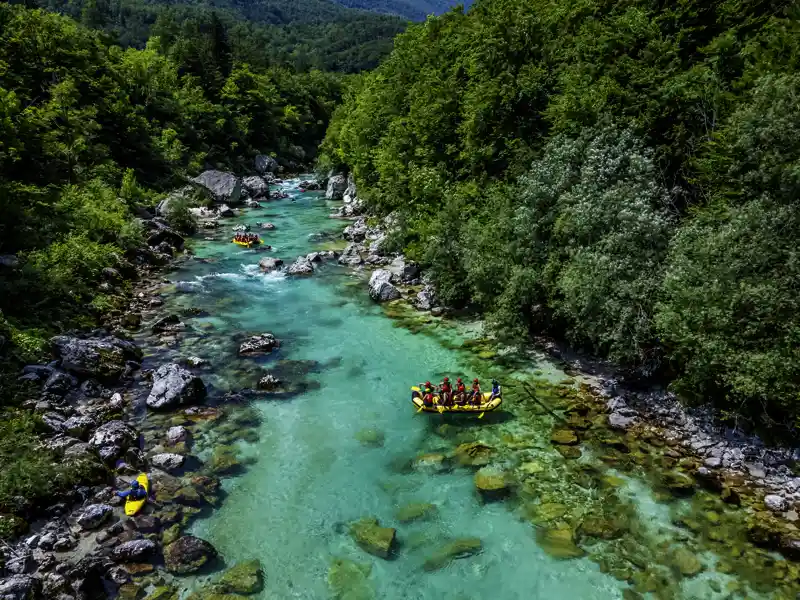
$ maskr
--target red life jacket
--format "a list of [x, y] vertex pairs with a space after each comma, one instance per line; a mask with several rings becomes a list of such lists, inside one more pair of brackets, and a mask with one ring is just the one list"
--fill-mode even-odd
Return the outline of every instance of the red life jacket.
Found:
[[461, 384], [458, 384], [457, 391], [460, 393], [462, 393], [466, 391], [466, 387], [465, 386], [463, 383], [459, 383]]
[[452, 388], [450, 383], [444, 383], [441, 385], [441, 389], [443, 393], [444, 392], [448, 393], [452, 391]]

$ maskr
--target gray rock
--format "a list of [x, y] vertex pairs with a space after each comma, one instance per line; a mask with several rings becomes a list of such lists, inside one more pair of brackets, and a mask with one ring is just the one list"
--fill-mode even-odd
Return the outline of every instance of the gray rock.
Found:
[[53, 547], [57, 539], [55, 532], [49, 531], [41, 536], [39, 543], [39, 548], [45, 550], [51, 550]]
[[266, 155], [257, 155], [254, 160], [256, 172], [263, 174], [277, 172], [279, 167], [277, 160], [270, 156]]
[[249, 194], [252, 199], [262, 198], [269, 198], [269, 185], [261, 176], [249, 176], [242, 179], [242, 186]]
[[78, 542], [76, 539], [68, 535], [66, 535], [58, 538], [53, 546], [53, 550], [57, 552], [66, 552], [71, 550], [78, 546]]
[[13, 554], [9, 552], [5, 564], [5, 570], [7, 573], [20, 575], [33, 572], [36, 568], [36, 563], [30, 550], [21, 551], [17, 551]]
[[49, 412], [42, 415], [41, 419], [43, 424], [51, 431], [55, 433], [62, 433], [64, 426], [64, 417], [57, 413]]
[[226, 204], [220, 204], [217, 208], [217, 215], [224, 218], [235, 217], [236, 213]]
[[352, 171], [348, 176], [345, 189], [343, 193], [342, 199], [346, 206], [358, 202], [356, 185]]
[[146, 402], [148, 406], [154, 409], [168, 409], [183, 405], [201, 403], [206, 398], [206, 387], [201, 379], [177, 364], [172, 363], [160, 366], [153, 375], [153, 386]]
[[166, 253], [170, 255], [174, 254], [172, 249], [180, 250], [184, 247], [185, 241], [184, 237], [177, 232], [167, 227], [162, 227], [157, 231], [148, 236], [147, 242], [150, 247], [155, 248], [159, 252]]
[[102, 425], [97, 429], [89, 440], [89, 444], [93, 449], [97, 451], [101, 459], [106, 463], [110, 463], [118, 459], [130, 448], [136, 446], [138, 439], [138, 433], [131, 427], [122, 421], [118, 420], [114, 420]]
[[765, 496], [764, 501], [764, 505], [770, 510], [774, 512], [781, 512], [785, 510], [787, 505], [786, 499], [781, 496], [774, 494], [770, 494]]
[[44, 392], [61, 396], [65, 395], [74, 388], [78, 386], [78, 381], [74, 376], [62, 371], [54, 370], [46, 381], [43, 387]]
[[303, 256], [297, 258], [293, 264], [286, 269], [286, 274], [292, 276], [305, 276], [312, 275], [314, 272], [313, 264], [309, 261], [307, 257]]
[[258, 201], [249, 199], [245, 201], [245, 206], [248, 208], [253, 209], [257, 209], [262, 208], [262, 206]]
[[417, 308], [421, 310], [432, 310], [436, 304], [436, 297], [433, 289], [429, 287], [426, 287], [417, 294], [414, 303]]
[[150, 464], [162, 470], [169, 472], [176, 470], [182, 467], [185, 461], [185, 457], [181, 455], [172, 453], [161, 453], [150, 457]]
[[38, 600], [41, 587], [39, 580], [27, 575], [13, 575], [6, 578], [0, 579], [0, 600]]
[[348, 186], [347, 179], [341, 174], [336, 174], [329, 178], [326, 193], [326, 199], [337, 201], [342, 199], [345, 191]]
[[627, 430], [637, 423], [637, 418], [634, 416], [627, 416], [621, 412], [615, 412], [608, 415], [608, 421], [609, 425], [612, 429], [623, 430]]
[[157, 546], [153, 541], [146, 539], [141, 539], [125, 542], [115, 547], [112, 553], [112, 558], [117, 562], [140, 562], [150, 557], [156, 552]]
[[57, 454], [63, 454], [66, 450], [72, 446], [80, 443], [80, 440], [76, 438], [64, 435], [57, 435], [44, 442], [45, 447]]
[[321, 190], [321, 184], [317, 181], [308, 180], [304, 180], [299, 182], [299, 187], [308, 191], [316, 191]]
[[274, 349], [280, 346], [279, 340], [271, 333], [265, 333], [253, 336], [252, 336], [246, 340], [240, 345], [239, 352], [240, 355], [248, 355], [270, 353]]
[[166, 435], [167, 441], [170, 445], [174, 445], [179, 443], [188, 441], [190, 437], [190, 431], [186, 427], [182, 426], [173, 426], [168, 429]]
[[63, 431], [68, 435], [87, 442], [90, 433], [97, 425], [94, 419], [87, 416], [78, 415], [68, 418], [63, 424]]
[[113, 337], [102, 339], [83, 339], [67, 336], [57, 336], [51, 339], [56, 355], [60, 358], [62, 368], [79, 376], [93, 377], [102, 381], [115, 381], [125, 372], [127, 361], [140, 361], [142, 356], [141, 351], [134, 343]]
[[375, 240], [370, 243], [369, 250], [370, 254], [381, 256], [385, 255], [385, 249], [387, 238], [385, 235], [381, 234]]
[[242, 183], [240, 179], [231, 173], [215, 170], [207, 170], [191, 181], [205, 188], [215, 203], [226, 203], [234, 205], [238, 204], [241, 197]]
[[64, 452], [64, 459], [67, 461], [74, 461], [91, 458], [92, 453], [92, 447], [87, 443], [77, 443], [67, 448]]
[[351, 242], [345, 249], [338, 260], [339, 264], [350, 266], [357, 266], [363, 264], [363, 259], [361, 255], [359, 245]]
[[391, 282], [392, 274], [389, 270], [383, 269], [378, 269], [372, 273], [369, 282], [369, 293], [372, 299], [378, 302], [384, 302], [398, 299], [402, 296], [399, 291]]
[[275, 225], [269, 222], [263, 222], [265, 223], [261, 223], [260, 228], [264, 230], [273, 230], [275, 229]]
[[343, 232], [344, 239], [353, 242], [362, 242], [366, 237], [369, 229], [364, 218], [362, 217], [347, 227]]
[[259, 380], [259, 388], [269, 391], [274, 390], [280, 387], [282, 383], [280, 379], [275, 376], [271, 374], [267, 374]]
[[259, 262], [259, 267], [262, 271], [267, 272], [275, 271], [279, 269], [283, 266], [284, 262], [282, 259], [270, 257], [264, 257]]
[[84, 530], [90, 530], [95, 529], [104, 523], [113, 513], [113, 508], [106, 504], [92, 504], [85, 508], [76, 520], [77, 524]]
[[181, 575], [196, 572], [217, 556], [217, 551], [209, 542], [192, 536], [182, 536], [164, 549], [165, 566], [169, 572]]
[[16, 255], [10, 254], [0, 255], [0, 267], [11, 269], [15, 269], [20, 265], [19, 260]]
[[194, 356], [186, 359], [186, 364], [191, 367], [195, 368], [208, 365], [209, 361], [205, 359], [198, 357]]

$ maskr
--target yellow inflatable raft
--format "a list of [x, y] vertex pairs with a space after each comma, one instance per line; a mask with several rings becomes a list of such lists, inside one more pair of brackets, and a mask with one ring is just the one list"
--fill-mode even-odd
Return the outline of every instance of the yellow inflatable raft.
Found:
[[497, 397], [490, 400], [491, 392], [483, 392], [483, 402], [479, 405], [466, 404], [464, 405], [455, 404], [447, 406], [442, 405], [439, 395], [435, 395], [433, 399], [433, 405], [429, 406], [425, 405], [418, 389], [412, 388], [413, 392], [412, 397], [412, 402], [418, 411], [440, 413], [477, 413], [482, 414], [496, 409], [502, 404], [502, 397]]
[[234, 244], [245, 247], [251, 247], [254, 245], [258, 245], [263, 244], [263, 240], [259, 239], [253, 242], [247, 242], [239, 241], [234, 238], [232, 241]]
[[[125, 515], [132, 516], [139, 512], [146, 502], [147, 496], [143, 499], [139, 500], [131, 500], [130, 498], [126, 498], [125, 509]], [[149, 481], [146, 474], [142, 473], [137, 478], [137, 480], [149, 495]]]

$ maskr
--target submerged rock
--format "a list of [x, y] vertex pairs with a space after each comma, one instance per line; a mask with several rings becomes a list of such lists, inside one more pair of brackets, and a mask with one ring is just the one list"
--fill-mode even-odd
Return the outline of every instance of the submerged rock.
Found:
[[575, 544], [573, 531], [568, 527], [559, 527], [555, 528], [541, 528], [537, 529], [537, 540], [541, 548], [551, 556], [561, 559], [567, 559], [578, 558], [584, 556], [585, 552]]
[[670, 561], [675, 568], [679, 571], [682, 576], [687, 577], [692, 577], [701, 572], [704, 568], [699, 559], [691, 552], [685, 548], [679, 548], [672, 553], [670, 557]]
[[206, 398], [206, 387], [202, 380], [176, 363], [160, 366], [153, 374], [153, 385], [146, 401], [147, 405], [154, 409], [168, 409], [183, 405], [201, 403]]
[[267, 374], [260, 379], [258, 385], [259, 388], [268, 391], [274, 391], [280, 388], [282, 384], [281, 380], [273, 374]]
[[402, 523], [407, 523], [415, 521], [424, 520], [431, 518], [437, 514], [438, 510], [437, 506], [435, 504], [427, 503], [411, 503], [400, 508], [395, 515], [398, 521]]
[[475, 487], [483, 499], [487, 501], [499, 500], [508, 495], [510, 489], [510, 485], [506, 474], [500, 470], [488, 467], [483, 467], [475, 474], [474, 481]]
[[464, 558], [480, 553], [482, 549], [482, 544], [480, 539], [476, 538], [463, 538], [451, 542], [440, 548], [424, 562], [423, 569], [428, 572], [439, 570], [447, 566], [452, 560]]
[[551, 441], [553, 444], [570, 446], [579, 444], [579, 438], [573, 430], [567, 429], [561, 429], [554, 431], [551, 437]]
[[245, 594], [243, 595], [255, 594], [262, 591], [263, 587], [263, 572], [261, 562], [256, 559], [239, 563], [224, 572], [214, 586], [215, 591], [224, 594]]
[[480, 442], [471, 442], [459, 445], [454, 452], [454, 456], [458, 463], [463, 466], [476, 466], [481, 467], [489, 464], [495, 452], [492, 447]]
[[209, 542], [186, 534], [164, 548], [164, 559], [166, 568], [169, 572], [181, 575], [197, 572], [208, 563], [216, 558], [218, 552]]
[[355, 434], [355, 438], [362, 444], [366, 446], [377, 447], [383, 447], [385, 436], [383, 432], [375, 429], [367, 428], [369, 429], [362, 429]]
[[365, 551], [381, 558], [388, 559], [390, 555], [395, 541], [396, 531], [394, 528], [381, 527], [376, 518], [368, 517], [360, 520], [350, 525], [350, 535], [355, 542]]
[[378, 269], [372, 273], [369, 282], [369, 292], [370, 296], [374, 301], [383, 302], [399, 299], [401, 295], [400, 291], [391, 283], [392, 274], [389, 270], [383, 269]]
[[374, 592], [368, 581], [371, 571], [371, 565], [358, 563], [345, 559], [334, 559], [328, 571], [328, 584], [334, 600], [373, 600]]
[[240, 345], [239, 350], [239, 355], [271, 354], [272, 350], [280, 346], [279, 340], [271, 333], [264, 333], [255, 336], [251, 336]]

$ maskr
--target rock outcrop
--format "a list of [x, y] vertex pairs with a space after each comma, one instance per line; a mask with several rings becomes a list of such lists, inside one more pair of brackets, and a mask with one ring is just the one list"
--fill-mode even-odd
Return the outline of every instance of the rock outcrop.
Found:
[[137, 446], [138, 438], [138, 433], [131, 427], [122, 421], [118, 420], [114, 420], [100, 426], [94, 433], [89, 441], [90, 447], [97, 451], [102, 460], [107, 463], [111, 463], [119, 458], [130, 448]]
[[189, 535], [179, 538], [164, 548], [164, 559], [167, 570], [174, 574], [183, 575], [196, 572], [208, 563], [216, 558], [218, 552], [209, 542]]
[[279, 165], [276, 159], [267, 155], [257, 155], [254, 160], [254, 165], [257, 172], [261, 174], [275, 173], [279, 170]]
[[312, 262], [305, 256], [297, 258], [286, 270], [286, 274], [292, 276], [306, 276], [314, 274], [314, 268]]
[[269, 199], [269, 185], [261, 176], [247, 176], [242, 179], [242, 187], [252, 199], [258, 199], [260, 198]]
[[153, 385], [146, 402], [149, 407], [155, 409], [168, 409], [183, 405], [197, 404], [203, 401], [206, 395], [206, 387], [202, 380], [176, 363], [160, 366], [153, 374]]
[[326, 199], [335, 201], [342, 200], [344, 193], [348, 186], [347, 180], [343, 174], [336, 174], [329, 177], [326, 192]]
[[384, 302], [399, 299], [401, 295], [400, 291], [391, 283], [392, 273], [385, 269], [378, 269], [372, 273], [369, 283], [369, 293], [371, 298], [378, 302]]
[[284, 265], [284, 261], [282, 259], [271, 257], [264, 257], [259, 262], [259, 268], [264, 272], [270, 272], [275, 271], [279, 269]]
[[56, 336], [50, 340], [60, 361], [63, 369], [79, 376], [90, 377], [103, 381], [116, 381], [125, 371], [127, 361], [139, 362], [142, 356], [141, 351], [134, 343], [114, 337], [98, 339], [81, 339], [69, 336]]
[[207, 170], [191, 181], [203, 187], [215, 203], [226, 203], [234, 205], [240, 203], [242, 188], [242, 183], [240, 179], [234, 175], [223, 171], [213, 170]]
[[350, 225], [346, 227], [342, 234], [345, 239], [352, 242], [360, 242], [364, 241], [369, 231], [366, 221], [363, 217], [357, 220]]
[[352, 267], [361, 265], [364, 261], [361, 255], [361, 250], [359, 244], [352, 243], [347, 246], [338, 259], [339, 264]]

